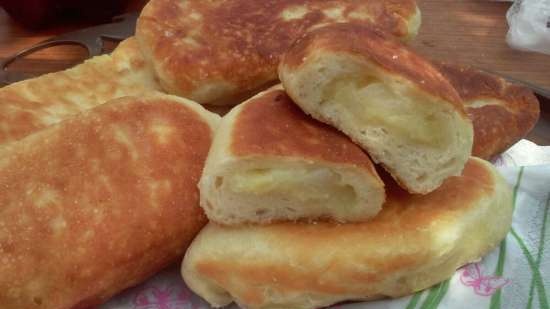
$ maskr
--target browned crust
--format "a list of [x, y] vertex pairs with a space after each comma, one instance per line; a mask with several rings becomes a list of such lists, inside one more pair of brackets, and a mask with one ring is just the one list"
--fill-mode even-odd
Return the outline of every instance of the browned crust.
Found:
[[58, 118], [46, 109], [41, 107], [38, 103], [15, 97], [9, 97], [4, 94], [0, 94], [0, 145], [18, 140], [34, 132], [36, 132], [49, 125], [45, 119], [54, 119]]
[[431, 95], [439, 97], [451, 103], [458, 112], [464, 113], [460, 98], [449, 82], [430, 62], [418, 55], [408, 47], [385, 33], [373, 27], [349, 23], [341, 23], [322, 27], [311, 31], [298, 40], [283, 57], [281, 65], [291, 72], [298, 69], [309, 56], [326, 52], [331, 52], [347, 54], [362, 60], [371, 62], [385, 70], [404, 78]]
[[[486, 159], [490, 159], [504, 151], [529, 133], [538, 120], [540, 112], [539, 101], [529, 88], [513, 84], [497, 76], [466, 66], [447, 63], [438, 63], [439, 70], [448, 78], [464, 101], [465, 108], [474, 125], [474, 136], [473, 155]], [[492, 100], [491, 104], [478, 107], [471, 103]]]
[[[195, 235], [207, 221], [199, 205], [197, 185], [212, 139], [211, 129], [201, 116], [183, 104], [163, 99], [138, 100], [132, 97], [111, 102], [14, 143], [0, 153], [0, 256], [0, 303], [3, 308], [82, 308], [102, 302], [124, 289], [140, 282], [169, 264], [179, 260]], [[160, 134], [157, 125], [169, 129]], [[121, 139], [121, 131], [126, 137]]]
[[[329, 0], [325, 1], [307, 0], [256, 1], [242, 0], [217, 0], [213, 1], [191, 0], [151, 0], [140, 16], [137, 28], [137, 35], [146, 51], [145, 54], [150, 56], [162, 81], [179, 94], [187, 97], [200, 86], [211, 81], [226, 81], [237, 89], [233, 92], [242, 92], [253, 89], [269, 81], [276, 79], [276, 68], [281, 54], [285, 52], [293, 41], [314, 26], [325, 23], [347, 21], [361, 23], [372, 21], [380, 27], [399, 37], [405, 37], [407, 33], [407, 22], [416, 12], [416, 5], [414, 0]], [[308, 12], [299, 18], [285, 21], [281, 16], [282, 11], [297, 6], [307, 7]], [[341, 16], [337, 18], [329, 18], [322, 11], [331, 8], [341, 9]]]
[[320, 160], [332, 163], [353, 165], [366, 169], [369, 173], [377, 175], [369, 156], [346, 136], [335, 129], [311, 118], [304, 113], [297, 107], [283, 90], [270, 90], [244, 104], [243, 108], [236, 117], [234, 127], [232, 131], [230, 150], [234, 156], [265, 156], [296, 157], [305, 160]]
[[[495, 179], [489, 168], [479, 161], [471, 160], [466, 164], [461, 177], [449, 177], [440, 188], [427, 195], [415, 195], [409, 194], [388, 178], [388, 198], [381, 212], [370, 221], [359, 223], [338, 224], [327, 222], [319, 222], [315, 224], [285, 222], [259, 227], [261, 234], [270, 236], [279, 248], [302, 247], [302, 251], [290, 250], [297, 253], [296, 264], [301, 276], [296, 276], [296, 269], [284, 261], [280, 263], [276, 260], [268, 261], [263, 266], [261, 260], [251, 263], [239, 258], [222, 261], [206, 257], [196, 264], [196, 270], [202, 275], [225, 288], [235, 297], [250, 305], [261, 305], [266, 301], [265, 286], [276, 282], [276, 290], [285, 293], [300, 291], [332, 295], [362, 295], [374, 297], [372, 286], [378, 286], [389, 277], [394, 278], [397, 272], [408, 271], [422, 267], [433, 253], [428, 248], [412, 244], [433, 243], [432, 234], [426, 232], [426, 227], [436, 223], [455, 220], [457, 214], [466, 212], [486, 196], [495, 195]], [[366, 271], [357, 272], [356, 268], [342, 264], [348, 254], [353, 255], [353, 251], [327, 252], [325, 259], [332, 259], [332, 266], [339, 271], [337, 278], [347, 278], [348, 281], [332, 280], [322, 274], [332, 269], [322, 269], [323, 273], [311, 263], [312, 252], [325, 252], [328, 244], [337, 244], [342, 248], [353, 248], [359, 243], [372, 244], [372, 248], [385, 248], [392, 239], [406, 247], [410, 245], [412, 249], [396, 248], [395, 252], [387, 253], [384, 259], [366, 256], [359, 262], [354, 256], [348, 259], [362, 265], [369, 265], [370, 273]], [[254, 230], [250, 233], [258, 232], [253, 226], [231, 227], [232, 229]], [[231, 284], [236, 275], [242, 280], [241, 285]], [[319, 280], [320, 276], [328, 280]]]
[[128, 95], [137, 95], [146, 91], [154, 91], [160, 89], [152, 77], [152, 69], [147, 67], [147, 63], [141, 54], [135, 38], [130, 38], [120, 43], [111, 55], [99, 56], [68, 70], [48, 74], [35, 78], [15, 83], [0, 89], [0, 144], [16, 141], [30, 134], [38, 131], [62, 120], [115, 98]]

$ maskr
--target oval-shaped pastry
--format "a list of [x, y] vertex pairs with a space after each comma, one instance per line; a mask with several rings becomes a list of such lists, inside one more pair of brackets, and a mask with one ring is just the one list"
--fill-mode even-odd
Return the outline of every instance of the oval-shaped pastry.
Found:
[[197, 186], [219, 117], [205, 110], [198, 104], [179, 98], [159, 94], [125, 98], [112, 101], [20, 140], [0, 149], [0, 308], [12, 309], [54, 308], [59, 309], [89, 308], [102, 302], [119, 292], [144, 280], [181, 257], [193, 238], [206, 223], [207, 219], [199, 205], [199, 196]]
[[503, 152], [528, 134], [533, 128], [539, 119], [540, 111], [539, 102], [531, 90], [525, 87], [511, 83], [498, 76], [464, 65], [459, 65], [448, 63], [437, 63], [438, 69], [451, 83], [461, 97], [466, 111], [472, 121], [474, 129], [474, 139], [472, 155], [489, 160]]
[[279, 67], [279, 75], [285, 89], [291, 98], [308, 114], [339, 129], [364, 148], [377, 163], [381, 163], [404, 188], [411, 192], [424, 194], [434, 190], [449, 176], [459, 175], [471, 152], [473, 135], [472, 124], [464, 111], [460, 98], [452, 86], [431, 63], [417, 55], [407, 47], [384, 33], [372, 28], [350, 24], [337, 24], [315, 29], [304, 36], [285, 54]]
[[188, 286], [215, 307], [225, 306], [233, 301], [245, 308], [257, 309], [278, 308], [308, 309], [319, 308], [347, 300], [367, 300], [384, 297], [398, 297], [424, 289], [450, 277], [458, 267], [480, 258], [498, 245], [509, 229], [513, 212], [511, 188], [489, 163], [473, 157], [467, 164], [461, 176], [448, 178], [440, 188], [426, 195], [414, 195], [407, 193], [390, 180], [386, 181], [388, 198], [381, 212], [368, 222], [340, 224], [324, 222], [313, 224], [288, 222], [269, 225], [254, 225], [230, 227], [209, 223], [194, 240], [187, 252], [182, 265], [182, 275]]
[[307, 116], [295, 105], [279, 85], [259, 94], [235, 108], [224, 117], [214, 139], [200, 183], [201, 205], [210, 220], [223, 224], [236, 224], [248, 222], [261, 223], [286, 220], [298, 220], [333, 219], [341, 222], [350, 221], [362, 221], [377, 214], [385, 198], [384, 186], [367, 154], [342, 133]]
[[145, 55], [152, 63], [162, 86], [167, 91], [205, 104], [232, 105], [239, 103], [277, 80], [277, 67], [280, 57], [296, 39], [310, 29], [324, 24], [340, 22], [372, 23], [400, 38], [407, 39], [415, 35], [420, 25], [420, 13], [414, 0], [289, 0], [267, 1], [235, 0], [151, 0], [143, 10], [137, 23], [136, 36]]

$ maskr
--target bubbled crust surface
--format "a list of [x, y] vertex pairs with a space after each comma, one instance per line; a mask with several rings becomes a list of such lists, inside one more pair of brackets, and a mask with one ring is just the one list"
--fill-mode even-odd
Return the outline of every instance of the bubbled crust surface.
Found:
[[380, 30], [362, 25], [347, 23], [328, 25], [311, 31], [298, 40], [294, 44], [284, 56], [280, 65], [282, 74], [289, 74], [307, 64], [307, 58], [326, 53], [338, 53], [354, 57], [361, 61], [370, 62], [384, 71], [402, 77], [427, 93], [451, 103], [458, 112], [464, 114], [460, 98], [449, 82], [431, 63], [415, 53], [408, 47]]
[[96, 106], [109, 100], [130, 95], [137, 95], [147, 91], [161, 90], [154, 77], [152, 69], [144, 59], [134, 38], [130, 38], [120, 43], [111, 55], [103, 55], [95, 57], [81, 64], [67, 70], [48, 74], [9, 85], [0, 89], [0, 144], [18, 140], [30, 134], [78, 113]]
[[528, 88], [510, 83], [500, 77], [466, 66], [447, 63], [437, 63], [439, 69], [453, 85], [463, 100], [466, 111], [472, 121], [474, 128], [474, 142], [472, 155], [486, 159], [490, 159], [504, 151], [529, 133], [538, 120], [540, 112], [539, 102], [533, 93]]
[[[252, 308], [284, 308], [284, 305], [274, 306], [272, 302], [299, 294], [326, 297], [323, 305], [351, 297], [362, 298], [379, 297], [385, 295], [398, 296], [425, 288], [453, 273], [458, 266], [477, 258], [496, 245], [505, 232], [512, 211], [511, 196], [508, 187], [502, 188], [504, 180], [497, 178], [496, 172], [489, 164], [478, 159], [470, 159], [461, 177], [451, 177], [438, 189], [427, 195], [410, 195], [390, 180], [386, 182], [388, 198], [381, 212], [369, 222], [341, 224], [319, 222], [315, 224], [295, 223], [279, 223], [263, 226], [224, 227], [211, 223], [198, 236], [188, 252], [184, 262], [184, 278], [189, 284], [202, 279], [209, 284], [216, 293], [228, 292], [232, 298]], [[478, 228], [479, 223], [501, 224], [497, 229]], [[300, 304], [307, 303], [308, 296], [300, 297]]]
[[309, 29], [322, 24], [334, 22], [350, 22], [365, 23], [369, 21], [399, 37], [409, 36], [407, 21], [416, 14], [416, 3], [412, 0], [329, 0], [325, 1], [307, 0], [250, 1], [246, 0], [152, 0], [143, 10], [138, 23], [136, 34], [146, 55], [150, 58], [163, 85], [167, 90], [192, 99], [199, 100], [193, 95], [194, 91], [212, 82], [223, 82], [233, 88], [233, 94], [245, 92], [256, 88], [266, 82], [276, 79], [276, 68], [281, 54], [285, 52], [293, 41]]
[[335, 129], [308, 116], [296, 106], [284, 91], [280, 89], [271, 89], [245, 103], [236, 118], [231, 138], [230, 150], [233, 155], [242, 157], [253, 156], [263, 156], [296, 157], [302, 160], [320, 160], [332, 163], [353, 165], [368, 171], [370, 174], [377, 175], [369, 156], [346, 136]]
[[150, 97], [146, 99], [125, 98], [111, 102], [14, 143], [0, 152], [0, 272], [0, 303], [2, 308], [54, 308], [59, 309], [86, 308], [104, 301], [127, 287], [135, 285], [181, 257], [192, 239], [207, 221], [198, 204], [199, 200], [197, 185], [212, 138], [212, 129], [200, 114], [183, 104], [164, 98]]

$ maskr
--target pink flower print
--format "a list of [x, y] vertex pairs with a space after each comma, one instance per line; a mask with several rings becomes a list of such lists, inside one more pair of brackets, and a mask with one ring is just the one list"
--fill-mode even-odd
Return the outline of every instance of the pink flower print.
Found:
[[502, 156], [503, 155], [499, 155], [499, 156], [492, 160], [492, 162], [496, 167], [500, 167], [505, 166], [505, 162]]
[[191, 309], [201, 308], [201, 302], [199, 298], [195, 295], [186, 287], [184, 287], [184, 289], [183, 287], [178, 295], [178, 299], [183, 303], [185, 303], [189, 305], [189, 307], [185, 307]]
[[173, 290], [168, 287], [164, 288], [152, 286], [144, 289], [137, 294], [134, 300], [134, 309], [181, 309], [186, 302], [179, 297], [178, 293], [173, 293]]
[[490, 296], [498, 290], [510, 282], [510, 280], [501, 277], [493, 276], [484, 276], [482, 272], [478, 263], [473, 263], [475, 264], [470, 264], [464, 267], [460, 277], [460, 281], [467, 286], [473, 287], [475, 293], [480, 296]]
[[187, 288], [183, 288], [178, 295], [178, 299], [184, 302], [191, 302], [192, 298], [192, 293]]

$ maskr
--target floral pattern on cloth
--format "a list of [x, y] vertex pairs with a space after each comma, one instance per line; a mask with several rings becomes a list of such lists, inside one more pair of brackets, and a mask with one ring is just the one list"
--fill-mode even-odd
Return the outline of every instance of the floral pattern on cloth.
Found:
[[194, 305], [192, 294], [186, 287], [182, 286], [163, 287], [161, 286], [149, 286], [151, 287], [146, 287], [136, 294], [136, 296], [133, 302], [135, 309], [173, 309], [188, 308], [192, 309], [199, 308], [199, 305]]
[[496, 276], [488, 276], [483, 274], [481, 270], [481, 265], [478, 263], [473, 263], [466, 266], [462, 268], [460, 279], [461, 283], [467, 286], [472, 287], [475, 293], [480, 296], [489, 296], [493, 295], [496, 291], [504, 286], [511, 281], [508, 279]]

